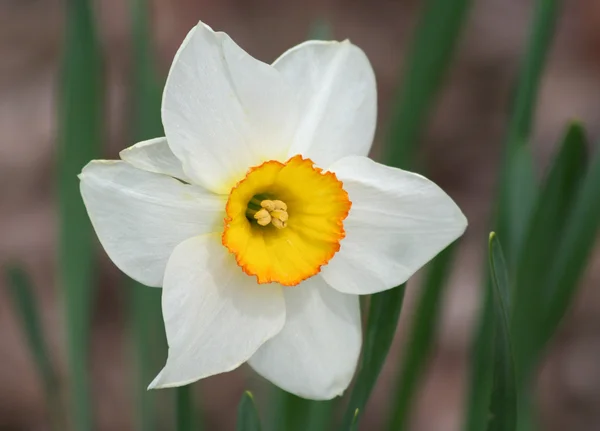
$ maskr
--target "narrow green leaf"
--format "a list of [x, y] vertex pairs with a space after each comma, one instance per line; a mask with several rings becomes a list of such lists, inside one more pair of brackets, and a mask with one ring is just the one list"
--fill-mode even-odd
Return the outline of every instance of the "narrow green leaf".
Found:
[[[151, 289], [130, 279], [131, 325], [135, 351], [137, 377], [135, 380], [137, 428], [141, 431], [151, 431], [161, 428], [161, 399], [171, 395], [172, 391], [147, 391], [147, 386], [160, 369], [166, 357], [167, 347], [161, 309], [161, 293], [159, 289]], [[164, 136], [161, 118], [161, 92], [162, 84], [156, 73], [152, 44], [152, 35], [147, 0], [130, 0], [131, 23], [134, 58], [132, 72], [133, 125], [131, 131], [134, 142]], [[189, 388], [176, 390], [176, 402], [188, 400]], [[189, 406], [185, 404], [176, 408], [177, 414]]]
[[261, 426], [259, 416], [255, 405], [252, 393], [247, 390], [243, 395], [239, 404], [237, 414], [237, 422], [236, 431], [261, 431]]
[[553, 39], [555, 26], [562, 4], [561, 0], [536, 0], [531, 31], [525, 56], [522, 62], [512, 113], [507, 140], [507, 149], [509, 153], [517, 147], [526, 144], [530, 136], [539, 86], [550, 47]]
[[[498, 236], [504, 246], [509, 269], [513, 271], [520, 247], [520, 242], [524, 236], [529, 214], [530, 203], [534, 201], [534, 193], [535, 187], [532, 158], [528, 147], [539, 86], [547, 55], [552, 41], [554, 28], [559, 11], [560, 2], [556, 0], [536, 0], [530, 36], [526, 53], [523, 59], [516, 89], [514, 102], [505, 147], [503, 167], [501, 168], [497, 230]], [[520, 214], [527, 215], [523, 218]]]
[[405, 292], [405, 284], [387, 291], [375, 294], [371, 296], [368, 318], [364, 340], [363, 355], [360, 367], [340, 429], [344, 431], [350, 429], [354, 420], [358, 421], [358, 416], [355, 420], [355, 411], [363, 411], [384, 363], [394, 337]]
[[8, 267], [5, 273], [9, 296], [18, 315], [32, 356], [44, 390], [49, 419], [53, 431], [62, 431], [64, 427], [62, 416], [64, 414], [59, 387], [59, 382], [47, 347], [40, 317], [40, 312], [35, 298], [33, 286], [26, 272], [20, 266]]
[[558, 251], [559, 242], [565, 228], [568, 217], [585, 169], [586, 153], [584, 132], [580, 125], [574, 124], [569, 127], [537, 200], [531, 216], [518, 263], [515, 283], [516, 287], [511, 307], [512, 311], [511, 321], [515, 353], [521, 369], [526, 370], [533, 366], [538, 354], [540, 325], [542, 324], [543, 312], [532, 312], [532, 310], [544, 310], [540, 305], [548, 297], [546, 276], [550, 265]]
[[516, 262], [529, 221], [533, 205], [536, 199], [537, 191], [537, 185], [533, 168], [533, 159], [530, 148], [526, 146], [518, 146], [512, 152], [504, 167], [504, 171], [509, 174], [504, 175], [500, 189], [497, 226], [497, 234], [505, 245], [508, 268], [515, 268]]
[[494, 301], [492, 289], [489, 285], [482, 296], [482, 303], [472, 347], [469, 371], [469, 386], [464, 431], [477, 431], [486, 430], [490, 417], [489, 407], [491, 398], [494, 372]]
[[472, 2], [468, 0], [428, 0], [425, 4], [407, 60], [407, 67], [392, 111], [390, 135], [389, 160], [397, 167], [410, 168], [416, 158], [419, 138], [448, 67]]
[[548, 270], [547, 287], [549, 302], [547, 306], [546, 318], [540, 334], [540, 340], [547, 342], [555, 331], [572, 302], [580, 279], [596, 240], [600, 221], [600, 151], [597, 151], [578, 192], [571, 212], [565, 224], [565, 232], [557, 248], [557, 255], [554, 263]]
[[131, 324], [131, 334], [133, 338], [134, 355], [136, 362], [136, 368], [137, 374], [134, 379], [136, 402], [136, 426], [139, 431], [149, 431], [161, 429], [161, 405], [159, 398], [171, 395], [171, 391], [152, 391], [146, 390], [149, 384], [159, 371], [165, 360], [167, 347], [160, 304], [160, 289], [153, 289], [130, 280], [128, 288]]
[[100, 156], [102, 137], [103, 88], [101, 52], [97, 39], [90, 0], [68, 0], [66, 4], [66, 28], [59, 108], [60, 134], [58, 149], [58, 189], [60, 230], [59, 247], [60, 275], [64, 291], [67, 352], [69, 371], [69, 393], [73, 428], [79, 431], [92, 430], [92, 418], [88, 366], [88, 354], [91, 304], [94, 284], [94, 238], [92, 228], [80, 195], [77, 175], [85, 164]]
[[306, 430], [315, 431], [330, 431], [333, 427], [333, 419], [334, 413], [338, 404], [338, 399], [337, 398], [327, 401], [312, 401], [309, 407], [308, 420]]
[[354, 416], [351, 424], [350, 431], [357, 431], [358, 429], [358, 423], [359, 413], [359, 409], [357, 408], [354, 413]]
[[304, 431], [307, 427], [308, 416], [312, 403], [317, 404], [318, 402], [301, 398], [272, 385], [271, 388], [270, 416], [268, 424], [268, 430], [273, 431], [283, 430], [290, 431]]
[[509, 326], [509, 280], [503, 253], [496, 235], [492, 232], [489, 239], [489, 261], [493, 292], [494, 316], [494, 376], [490, 408], [491, 418], [487, 431], [514, 431], [517, 423], [517, 390], [514, 361]]
[[186, 385], [175, 389], [176, 395], [176, 415], [177, 431], [196, 431], [198, 430], [194, 413], [194, 399], [191, 385]]
[[428, 265], [427, 274], [417, 305], [411, 332], [408, 337], [407, 345], [403, 349], [404, 355], [391, 406], [392, 415], [388, 430], [393, 431], [406, 430], [410, 419], [412, 402], [426, 370], [427, 362], [433, 346], [434, 336], [439, 320], [444, 288], [452, 263], [456, 246], [452, 245], [443, 251]]
[[[531, 151], [528, 146], [534, 115], [535, 106], [541, 78], [552, 39], [560, 4], [559, 0], [536, 0], [528, 46], [522, 62], [504, 150], [504, 159], [500, 170], [499, 181], [498, 207], [495, 214], [496, 232], [504, 247], [508, 268], [513, 275], [516, 271], [516, 264], [528, 224], [531, 211], [531, 206], [537, 193], [537, 186], [534, 178]], [[477, 394], [470, 393], [469, 421], [474, 420], [468, 423], [473, 426], [470, 430], [480, 430], [481, 420], [486, 414], [480, 397], [487, 397], [486, 392], [477, 398]], [[481, 383], [472, 381], [472, 389], [486, 391], [490, 374], [484, 370], [488, 365], [487, 353], [492, 346], [485, 346], [486, 340], [481, 339], [476, 342], [482, 344], [477, 347], [482, 356], [477, 359], [483, 362], [473, 365], [486, 377]], [[520, 372], [521, 364], [517, 362], [519, 391], [521, 395], [529, 392], [524, 374]], [[526, 410], [530, 405], [524, 395], [518, 399], [524, 404], [520, 408], [519, 421], [533, 416]], [[486, 306], [486, 311], [491, 312], [492, 298], [490, 297]], [[525, 423], [519, 423], [516, 428], [524, 427]], [[483, 320], [481, 329], [485, 329], [486, 324]], [[472, 377], [477, 378], [476, 372]]]

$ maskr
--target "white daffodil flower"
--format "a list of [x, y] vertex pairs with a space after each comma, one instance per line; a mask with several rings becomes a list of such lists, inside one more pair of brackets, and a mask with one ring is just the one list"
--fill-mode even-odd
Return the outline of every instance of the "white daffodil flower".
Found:
[[253, 58], [226, 36], [200, 22], [187, 36], [174, 59], [163, 94], [162, 119], [166, 137], [141, 142], [121, 152], [121, 161], [91, 161], [80, 174], [82, 196], [94, 227], [107, 254], [124, 273], [144, 284], [163, 288], [162, 305], [169, 348], [168, 361], [149, 388], [176, 387], [234, 369], [246, 362], [258, 373], [285, 390], [305, 398], [328, 399], [344, 393], [355, 371], [362, 341], [358, 295], [379, 292], [401, 284], [463, 232], [468, 224], [460, 209], [438, 186], [420, 175], [381, 165], [367, 158], [376, 125], [376, 84], [373, 70], [364, 52], [349, 42], [308, 41], [288, 50], [270, 66]]

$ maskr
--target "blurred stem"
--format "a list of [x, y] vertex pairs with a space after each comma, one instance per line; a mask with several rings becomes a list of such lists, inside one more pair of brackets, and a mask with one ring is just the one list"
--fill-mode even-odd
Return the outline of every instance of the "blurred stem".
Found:
[[426, 278], [417, 304], [413, 324], [409, 334], [395, 388], [395, 394], [392, 399], [392, 415], [388, 430], [393, 431], [398, 431], [407, 429], [409, 423], [412, 403], [416, 392], [425, 372], [433, 345], [435, 332], [438, 325], [444, 290], [449, 272], [453, 261], [456, 243], [448, 247], [437, 256], [428, 267]]
[[27, 273], [19, 266], [7, 268], [6, 273], [8, 291], [12, 302], [18, 316], [27, 341], [29, 349], [37, 369], [44, 391], [50, 427], [54, 431], [62, 431], [66, 428], [63, 419], [64, 411], [58, 378], [53, 367], [42, 327], [40, 311], [34, 293], [33, 285]]
[[358, 426], [358, 422], [378, 378], [394, 338], [405, 294], [405, 283], [392, 289], [371, 295], [369, 310], [364, 338], [363, 355], [352, 392], [342, 420], [340, 431], [345, 431]]
[[[561, 4], [560, 0], [536, 0], [530, 36], [527, 49], [521, 67], [504, 152], [504, 160], [500, 171], [496, 231], [505, 251], [509, 273], [515, 273], [515, 268], [527, 224], [530, 217], [530, 210], [537, 191], [533, 170], [531, 151], [528, 145], [530, 137], [540, 83], [549, 49], [551, 45], [555, 26]], [[517, 387], [520, 395], [518, 410], [520, 415], [517, 429], [525, 429], [522, 421], [532, 417], [531, 406], [527, 397], [522, 395], [527, 392], [530, 384], [530, 376], [524, 375], [519, 349], [515, 348], [516, 357]], [[521, 289], [529, 286], [516, 286]]]
[[[560, 0], [537, 0], [534, 10], [532, 28], [526, 53], [523, 59], [516, 89], [514, 103], [504, 150], [504, 160], [499, 179], [500, 184], [497, 229], [498, 236], [505, 249], [509, 271], [513, 272], [528, 218], [528, 210], [525, 217], [513, 217], [510, 212], [526, 212], [518, 206], [526, 205], [529, 209], [534, 199], [526, 193], [521, 195], [522, 199], [516, 199], [515, 195], [531, 188], [533, 180], [533, 164], [528, 145], [530, 137], [540, 83], [549, 49], [551, 45], [555, 26], [559, 12]], [[515, 173], [528, 177], [520, 181], [513, 179]], [[522, 167], [512, 168], [519, 161], [525, 163]], [[521, 151], [522, 157], [516, 156]]]
[[414, 168], [417, 157], [418, 142], [429, 113], [442, 84], [464, 23], [468, 15], [472, 0], [427, 0], [424, 6], [406, 62], [407, 68], [395, 98], [396, 102], [393, 106], [389, 132], [388, 158], [394, 166], [405, 169]]
[[191, 385], [176, 388], [176, 413], [177, 431], [197, 431], [198, 429], [195, 423], [193, 395]]
[[306, 400], [289, 393], [275, 386], [271, 386], [272, 390], [270, 407], [271, 409], [271, 416], [268, 431], [275, 431], [284, 430], [289, 431], [304, 431], [307, 427], [307, 423], [310, 404], [318, 402]]
[[469, 386], [467, 404], [467, 410], [464, 431], [479, 431], [486, 430], [490, 415], [489, 408], [493, 383], [494, 369], [494, 341], [493, 337], [494, 327], [494, 304], [492, 290], [488, 285], [482, 298], [482, 305], [479, 315], [472, 347], [469, 374]]
[[79, 191], [77, 175], [85, 164], [100, 155], [102, 132], [103, 92], [101, 56], [100, 48], [96, 38], [91, 2], [83, 0], [69, 0], [66, 4], [66, 24], [65, 47], [62, 69], [62, 88], [59, 113], [60, 121], [60, 131], [58, 165], [58, 185], [60, 233], [60, 273], [64, 290], [67, 353], [70, 375], [70, 403], [73, 415], [72, 426], [78, 431], [87, 431], [93, 428], [88, 369], [88, 356], [91, 303], [94, 281], [94, 245], [92, 228], [87, 216]]

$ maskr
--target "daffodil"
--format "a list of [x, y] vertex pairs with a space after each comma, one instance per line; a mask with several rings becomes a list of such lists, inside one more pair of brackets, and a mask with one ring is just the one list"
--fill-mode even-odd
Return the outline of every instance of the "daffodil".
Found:
[[376, 123], [376, 84], [373, 70], [364, 52], [349, 42], [308, 41], [288, 50], [271, 65], [252, 58], [226, 35], [200, 22], [187, 36], [174, 59], [163, 93], [162, 120], [166, 136], [142, 142], [120, 152], [121, 161], [91, 161], [80, 174], [82, 196], [99, 240], [114, 263], [130, 277], [149, 286], [162, 287], [162, 306], [169, 348], [167, 363], [149, 388], [176, 387], [234, 369], [247, 362], [256, 372], [288, 392], [312, 399], [330, 399], [347, 389], [357, 365], [362, 340], [359, 296], [382, 291], [401, 284], [463, 232], [468, 222], [456, 204], [438, 186], [420, 175], [381, 165], [366, 157], [372, 144]]

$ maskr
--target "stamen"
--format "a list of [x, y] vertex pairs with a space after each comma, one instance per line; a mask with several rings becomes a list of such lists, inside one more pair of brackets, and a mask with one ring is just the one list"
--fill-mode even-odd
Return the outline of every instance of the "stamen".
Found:
[[254, 214], [254, 217], [259, 225], [264, 226], [268, 225], [272, 221], [272, 217], [266, 209], [261, 209]]
[[287, 206], [283, 201], [277, 200], [271, 200], [265, 199], [260, 202], [261, 209], [255, 213], [253, 217], [256, 219], [258, 224], [262, 226], [266, 226], [270, 223], [277, 228], [281, 229], [287, 226], [288, 215], [287, 210]]

